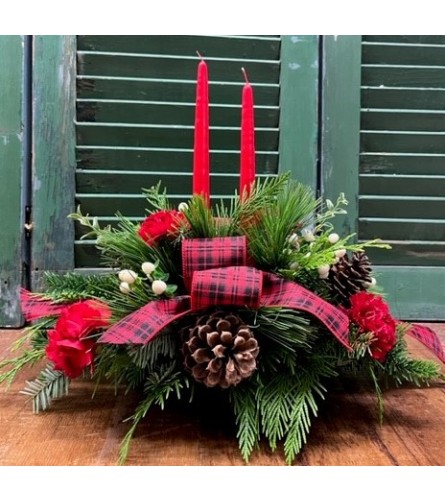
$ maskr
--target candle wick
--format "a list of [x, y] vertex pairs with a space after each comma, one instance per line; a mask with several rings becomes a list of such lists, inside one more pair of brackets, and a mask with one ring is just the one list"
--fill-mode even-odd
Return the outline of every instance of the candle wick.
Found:
[[249, 84], [250, 83], [247, 76], [247, 73], [244, 67], [242, 67], [241, 70], [244, 76], [246, 84]]
[[201, 60], [203, 60], [203, 57], [199, 51], [196, 51], [196, 53]]

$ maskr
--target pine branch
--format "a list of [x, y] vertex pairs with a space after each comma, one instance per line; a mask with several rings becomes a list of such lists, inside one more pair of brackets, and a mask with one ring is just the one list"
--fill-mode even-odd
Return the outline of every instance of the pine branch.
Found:
[[230, 395], [230, 399], [236, 419], [236, 423], [238, 428], [237, 435], [239, 446], [243, 458], [247, 463], [260, 438], [260, 432], [259, 413], [256, 401], [255, 388], [253, 384], [246, 383], [232, 389]]
[[370, 362], [369, 367], [369, 371], [371, 379], [374, 385], [377, 402], [377, 406], [378, 420], [381, 425], [383, 423], [384, 411], [384, 403], [383, 394], [379, 384], [378, 376], [377, 376], [373, 366]]
[[253, 214], [252, 222], [243, 227], [244, 231], [248, 238], [249, 244], [249, 253], [261, 268], [274, 271], [289, 267], [289, 254], [286, 250], [288, 243], [289, 236], [307, 225], [318, 204], [309, 188], [301, 184], [289, 181], [277, 195], [273, 204]]
[[333, 359], [329, 356], [321, 354], [314, 354], [299, 371], [292, 375], [287, 373], [277, 374], [272, 378], [268, 377], [257, 390], [257, 399], [260, 413], [261, 429], [267, 439], [272, 450], [276, 449], [278, 441], [284, 439], [285, 456], [287, 463], [291, 463], [304, 445], [311, 423], [311, 415], [316, 416], [318, 412], [316, 398], [324, 399], [326, 389], [322, 383], [321, 379], [336, 376], [333, 366]]
[[152, 406], [156, 405], [163, 409], [167, 400], [174, 394], [179, 400], [183, 390], [189, 387], [189, 382], [183, 373], [175, 370], [175, 362], [168, 365], [163, 365], [159, 366], [157, 371], [150, 374], [145, 383], [144, 390], [144, 397], [137, 407], [134, 414], [125, 421], [132, 421], [132, 425], [121, 443], [119, 454], [119, 465], [124, 465], [127, 459], [132, 439], [139, 423], [145, 417]]
[[318, 409], [315, 396], [319, 396], [323, 400], [326, 389], [319, 381], [319, 376], [307, 371], [300, 376], [298, 389], [289, 418], [288, 429], [284, 445], [284, 449], [286, 462], [290, 465], [294, 460], [306, 442], [311, 423], [311, 415], [316, 417], [318, 413]]
[[170, 331], [164, 331], [147, 344], [142, 346], [131, 346], [127, 348], [128, 354], [134, 364], [142, 369], [147, 369], [149, 372], [155, 369], [155, 366], [161, 361], [176, 359], [178, 347], [176, 336]]
[[148, 203], [151, 207], [146, 212], [151, 213], [159, 211], [168, 210], [171, 208], [168, 202], [167, 193], [165, 188], [161, 191], [162, 184], [160, 180], [156, 185], [150, 188], [141, 190], [145, 193], [145, 195]]
[[310, 323], [307, 317], [294, 310], [282, 308], [261, 308], [258, 312], [254, 321], [255, 333], [260, 345], [260, 359], [259, 364], [260, 370], [268, 373], [281, 372], [285, 368], [289, 373], [293, 374], [298, 368], [298, 358], [301, 351], [310, 349], [316, 338], [316, 331]]
[[0, 371], [6, 367], [11, 366], [10, 369], [0, 374], [0, 384], [6, 382], [8, 387], [10, 386], [19, 372], [27, 366], [32, 366], [45, 357], [45, 347], [39, 348], [35, 347], [35, 348], [28, 350], [23, 351], [20, 355], [14, 358], [3, 360], [0, 364]]
[[70, 381], [62, 372], [54, 370], [52, 366], [48, 365], [34, 381], [27, 381], [24, 390], [20, 391], [22, 394], [32, 397], [33, 413], [39, 413], [39, 411], [46, 411], [49, 407], [53, 399], [59, 398], [67, 394]]
[[55, 273], [48, 272], [44, 274], [45, 286], [45, 292], [41, 294], [43, 298], [56, 302], [70, 302], [88, 298], [108, 299], [110, 296], [110, 292], [118, 287], [116, 275], [112, 274], [84, 275], [72, 272], [62, 275]]

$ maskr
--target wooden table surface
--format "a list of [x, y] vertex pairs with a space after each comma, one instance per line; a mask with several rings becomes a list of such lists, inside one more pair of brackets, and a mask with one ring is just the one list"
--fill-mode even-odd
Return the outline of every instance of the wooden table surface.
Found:
[[[390, 391], [385, 394], [385, 419], [382, 427], [377, 423], [374, 395], [366, 390], [331, 393], [322, 407], [320, 417], [314, 421], [308, 442], [297, 461], [296, 465], [420, 465], [424, 466], [445, 465], [445, 383], [436, 383], [432, 387], [420, 389], [411, 387]], [[25, 397], [19, 393], [26, 379], [34, 378], [38, 372], [38, 367], [22, 372], [8, 391], [0, 390], [0, 465], [115, 465], [120, 443], [128, 427], [122, 420], [131, 414], [135, 403], [134, 399], [122, 395], [114, 397], [113, 388], [107, 387], [101, 388], [92, 400], [90, 383], [77, 380], [73, 382], [68, 396], [55, 402], [49, 412], [34, 415]], [[245, 465], [239, 454], [230, 415], [217, 407], [200, 412], [187, 406], [174, 405], [166, 411], [153, 410], [140, 426], [133, 441], [127, 465], [203, 465]], [[252, 457], [250, 464], [257, 466], [272, 466], [285, 465], [281, 453], [271, 453], [264, 444]], [[21, 332], [12, 330], [0, 330], [0, 360], [7, 356], [10, 343]], [[412, 339], [409, 344], [411, 352], [418, 357], [435, 359], [425, 348]], [[445, 324], [434, 326], [445, 340]]]

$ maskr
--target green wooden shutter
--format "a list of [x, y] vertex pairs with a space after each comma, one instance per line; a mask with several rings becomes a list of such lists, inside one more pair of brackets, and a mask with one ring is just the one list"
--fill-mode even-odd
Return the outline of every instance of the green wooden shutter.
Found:
[[359, 234], [361, 239], [380, 237], [391, 243], [393, 251], [371, 251], [373, 261], [381, 275], [381, 283], [387, 290], [396, 314], [407, 319], [445, 319], [445, 56], [445, 36], [405, 36], [363, 36], [362, 48], [361, 141], [360, 169]]
[[[245, 67], [255, 90], [256, 119], [257, 171], [260, 176], [275, 175], [279, 169], [304, 172], [305, 180], [315, 178], [318, 55], [317, 36], [239, 36], [235, 37], [183, 36], [78, 36], [77, 57], [77, 151], [76, 198], [83, 211], [97, 216], [102, 224], [115, 223], [114, 213], [118, 211], [135, 220], [143, 218], [146, 205], [141, 189], [162, 181], [172, 200], [178, 203], [190, 196], [192, 189], [192, 156], [197, 50], [204, 55], [209, 66], [211, 112], [211, 187], [213, 199], [228, 197], [238, 188], [240, 107], [243, 82], [241, 67]], [[82, 233], [78, 227], [75, 245], [76, 267], [95, 267], [100, 262], [92, 240], [79, 240]], [[280, 89], [289, 104], [280, 116]], [[279, 141], [283, 156], [279, 167]], [[304, 90], [299, 95], [298, 85]], [[294, 153], [300, 149], [300, 158]]]
[[0, 167], [1, 171], [0, 194], [0, 212], [2, 216], [2, 233], [0, 239], [0, 326], [18, 327], [22, 322], [19, 301], [19, 290], [23, 284], [23, 275], [22, 258], [24, 233], [23, 228], [24, 219], [23, 204], [21, 199], [22, 187], [23, 128], [22, 113], [22, 99], [24, 56], [24, 43], [23, 36], [17, 35], [0, 36], [0, 121]]

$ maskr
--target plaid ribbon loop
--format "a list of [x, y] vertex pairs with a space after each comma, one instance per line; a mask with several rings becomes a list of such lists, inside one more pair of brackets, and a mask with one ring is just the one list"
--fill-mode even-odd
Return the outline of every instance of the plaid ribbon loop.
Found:
[[191, 288], [191, 307], [193, 311], [201, 310], [214, 306], [226, 306], [247, 307], [253, 309], [259, 309], [262, 287], [262, 272], [252, 267], [240, 266], [234, 267], [222, 268], [199, 271], [195, 272], [193, 276]]

